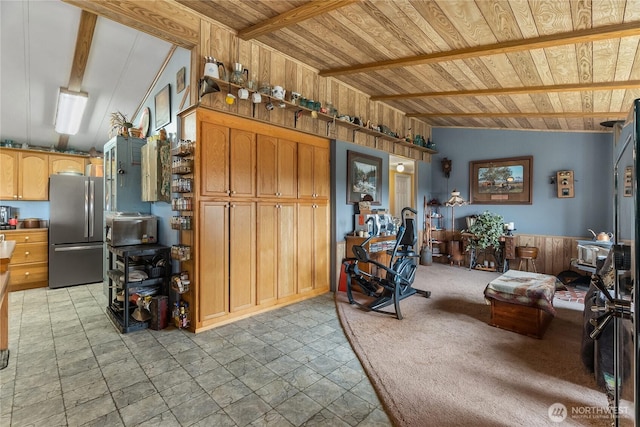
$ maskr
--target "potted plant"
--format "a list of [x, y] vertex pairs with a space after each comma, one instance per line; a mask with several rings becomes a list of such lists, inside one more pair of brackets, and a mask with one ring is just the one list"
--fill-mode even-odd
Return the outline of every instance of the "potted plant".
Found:
[[475, 220], [468, 229], [467, 231], [475, 236], [469, 243], [467, 250], [479, 248], [484, 249], [491, 247], [499, 248], [500, 242], [500, 238], [503, 234], [503, 228], [504, 220], [502, 216], [488, 211], [486, 211], [481, 214], [476, 216]]
[[112, 127], [112, 132], [115, 132], [120, 135], [125, 136], [129, 136], [129, 132], [133, 127], [133, 123], [129, 122], [126, 115], [119, 111], [111, 114], [110, 123]]

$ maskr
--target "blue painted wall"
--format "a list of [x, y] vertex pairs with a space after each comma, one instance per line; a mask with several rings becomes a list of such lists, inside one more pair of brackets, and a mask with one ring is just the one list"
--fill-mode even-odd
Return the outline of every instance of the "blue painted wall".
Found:
[[[610, 231], [612, 222], [612, 195], [613, 181], [611, 172], [613, 136], [608, 133], [538, 132], [530, 131], [449, 128], [433, 128], [432, 137], [437, 144], [439, 154], [433, 156], [431, 195], [445, 202], [454, 188], [458, 189], [465, 200], [469, 200], [469, 161], [533, 155], [533, 205], [472, 205], [455, 208], [456, 226], [458, 230], [465, 228], [465, 216], [489, 210], [502, 215], [506, 222], [514, 222], [518, 233], [580, 237], [590, 235], [587, 229]], [[556, 186], [549, 183], [558, 170], [574, 170], [575, 180], [575, 198], [557, 198]], [[444, 156], [452, 160], [452, 172], [448, 181], [441, 170], [440, 162]], [[450, 229], [451, 208], [443, 208], [446, 224]]]

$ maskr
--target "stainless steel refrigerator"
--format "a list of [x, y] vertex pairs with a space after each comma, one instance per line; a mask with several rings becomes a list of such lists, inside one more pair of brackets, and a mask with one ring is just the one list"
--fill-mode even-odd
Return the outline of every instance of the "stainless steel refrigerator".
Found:
[[66, 175], [51, 175], [50, 180], [49, 196], [50, 202], [49, 248], [49, 288], [57, 288], [82, 284], [102, 282], [103, 260], [103, 219], [104, 189], [103, 178]]

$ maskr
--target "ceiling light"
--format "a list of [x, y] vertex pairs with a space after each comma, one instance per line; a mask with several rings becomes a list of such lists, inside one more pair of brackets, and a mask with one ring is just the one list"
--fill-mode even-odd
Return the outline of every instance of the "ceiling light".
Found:
[[403, 172], [405, 169], [404, 165], [402, 164], [404, 163], [398, 163], [398, 165], [396, 167], [397, 172]]
[[56, 133], [74, 135], [79, 131], [80, 125], [88, 99], [88, 94], [84, 92], [74, 92], [64, 88], [59, 88], [58, 100], [54, 124]]

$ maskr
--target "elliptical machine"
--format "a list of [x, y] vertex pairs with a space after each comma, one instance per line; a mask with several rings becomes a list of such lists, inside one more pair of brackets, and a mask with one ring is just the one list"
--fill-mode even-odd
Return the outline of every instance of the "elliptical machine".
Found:
[[[415, 218], [408, 216], [408, 211], [416, 215], [418, 211], [406, 206], [401, 213], [402, 224], [398, 228], [394, 249], [386, 251], [391, 257], [388, 267], [370, 258], [365, 247], [378, 232], [376, 222], [371, 218], [367, 221], [372, 223], [373, 232], [371, 236], [360, 244], [352, 247], [355, 258], [347, 258], [343, 261], [347, 279], [347, 294], [350, 304], [355, 304], [365, 309], [395, 316], [401, 321], [402, 317], [399, 302], [412, 295], [418, 294], [427, 298], [431, 295], [430, 291], [419, 290], [412, 287], [416, 272], [419, 255], [416, 251], [417, 235], [415, 223]], [[366, 263], [374, 265], [386, 272], [384, 279], [362, 271], [358, 268], [358, 263]], [[358, 285], [360, 292], [369, 297], [374, 297], [374, 301], [366, 302], [357, 302], [353, 296], [353, 285]], [[393, 304], [394, 312], [382, 310]]]

